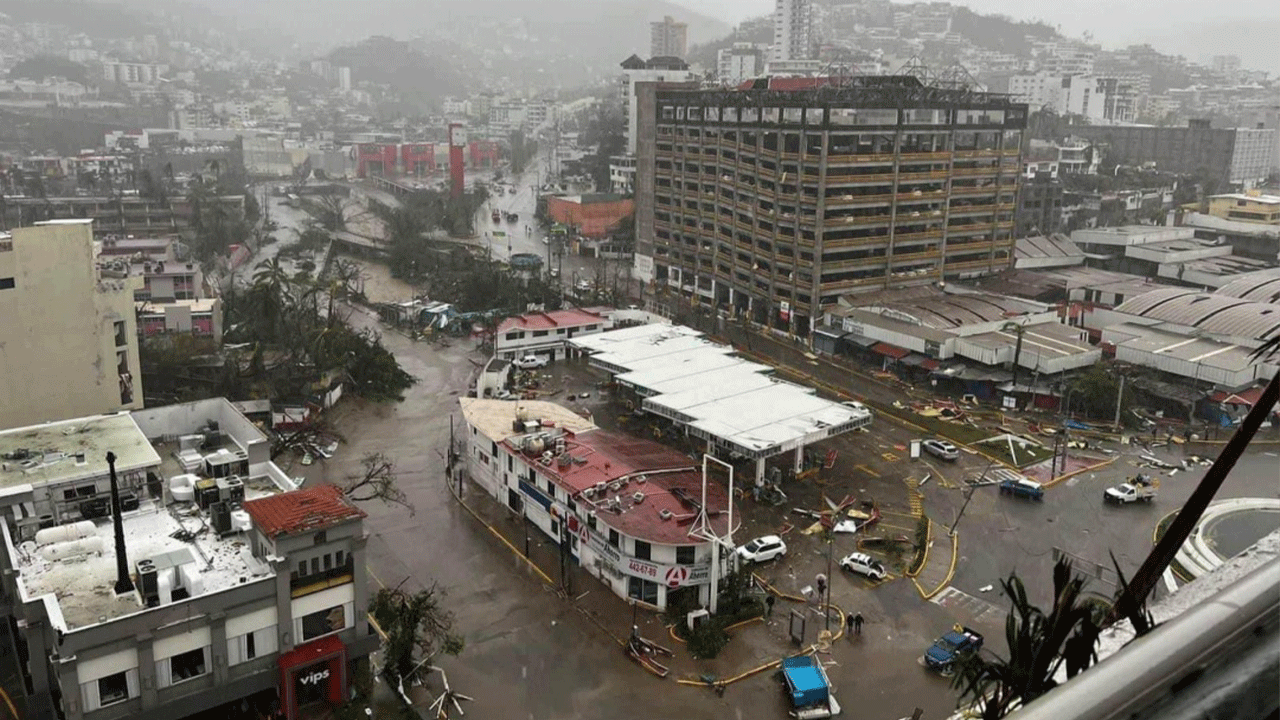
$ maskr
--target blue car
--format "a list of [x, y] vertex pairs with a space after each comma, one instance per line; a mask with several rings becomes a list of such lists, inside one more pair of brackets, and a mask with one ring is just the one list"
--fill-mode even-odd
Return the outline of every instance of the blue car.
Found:
[[923, 658], [926, 667], [948, 676], [954, 672], [954, 665], [957, 660], [964, 656], [976, 653], [983, 647], [983, 636], [978, 632], [966, 627], [957, 625], [952, 631], [937, 639], [933, 645], [927, 650]]
[[1030, 498], [1038, 501], [1042, 501], [1044, 497], [1044, 490], [1040, 483], [1024, 478], [1014, 480], [1008, 480], [1001, 482], [999, 488], [1001, 494], [1008, 494], [1018, 497]]

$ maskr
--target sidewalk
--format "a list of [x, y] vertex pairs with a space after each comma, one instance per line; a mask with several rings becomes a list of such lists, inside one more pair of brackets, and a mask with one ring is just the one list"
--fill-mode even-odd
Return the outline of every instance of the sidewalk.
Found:
[[943, 590], [950, 582], [954, 574], [959, 542], [958, 535], [948, 535], [946, 527], [931, 522], [929, 543], [924, 565], [912, 580], [923, 599], [928, 600]]

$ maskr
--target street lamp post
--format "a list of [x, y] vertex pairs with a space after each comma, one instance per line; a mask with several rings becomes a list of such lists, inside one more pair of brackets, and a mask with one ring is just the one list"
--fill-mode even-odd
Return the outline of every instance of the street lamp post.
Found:
[[[695, 524], [688, 534], [712, 542], [710, 597], [708, 607], [709, 612], [713, 614], [717, 612], [720, 568], [720, 554], [723, 547], [731, 552], [729, 562], [733, 564], [732, 550], [734, 479], [734, 466], [704, 452], [702, 466], [701, 504]], [[728, 521], [726, 533], [723, 537], [717, 533], [711, 523], [707, 513], [707, 487], [708, 479], [707, 466], [709, 461], [727, 468], [729, 475], [727, 503]]]

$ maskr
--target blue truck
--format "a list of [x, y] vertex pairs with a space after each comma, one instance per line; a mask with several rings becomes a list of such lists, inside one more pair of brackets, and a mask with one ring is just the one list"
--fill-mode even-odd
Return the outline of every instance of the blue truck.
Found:
[[800, 655], [782, 659], [782, 674], [786, 693], [790, 701], [791, 707], [790, 716], [799, 720], [808, 720], [816, 718], [828, 718], [840, 713], [840, 708], [834, 697], [829, 680], [821, 664], [815, 657], [808, 655]]
[[965, 656], [977, 653], [983, 646], [983, 636], [976, 631], [957, 624], [951, 632], [945, 634], [936, 640], [923, 656], [923, 665], [945, 675], [953, 674], [955, 662]]

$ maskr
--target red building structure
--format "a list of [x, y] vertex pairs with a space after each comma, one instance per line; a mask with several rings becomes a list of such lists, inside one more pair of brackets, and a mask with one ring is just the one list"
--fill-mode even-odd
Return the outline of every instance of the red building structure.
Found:
[[449, 140], [449, 158], [451, 185], [450, 189], [451, 197], [458, 198], [462, 196], [465, 184], [465, 166], [464, 149], [467, 144], [467, 136], [465, 128], [460, 123], [453, 123], [448, 126]]
[[469, 151], [470, 165], [473, 168], [491, 168], [496, 166], [499, 161], [499, 147], [497, 143], [493, 141], [474, 141], [470, 143]]
[[405, 175], [416, 176], [423, 176], [435, 172], [436, 168], [435, 151], [435, 145], [431, 143], [416, 143], [400, 145], [401, 166]]
[[358, 177], [383, 176], [395, 174], [397, 166], [398, 145], [392, 144], [361, 143], [356, 148], [357, 173]]

